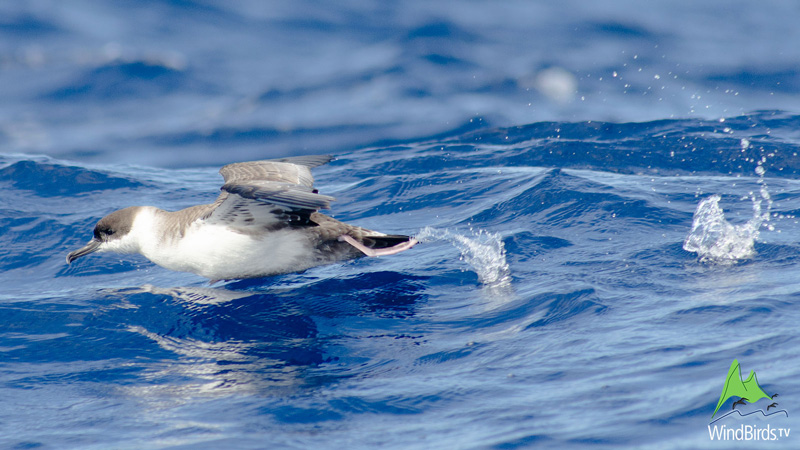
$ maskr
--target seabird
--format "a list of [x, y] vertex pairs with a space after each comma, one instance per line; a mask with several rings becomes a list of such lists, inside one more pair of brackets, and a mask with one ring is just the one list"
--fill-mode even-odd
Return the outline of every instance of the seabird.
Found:
[[225, 182], [215, 203], [193, 206], [173, 213], [151, 206], [134, 206], [116, 211], [102, 218], [94, 228], [94, 237], [83, 247], [68, 254], [67, 263], [94, 252], [139, 253], [158, 265], [172, 270], [193, 273], [215, 281], [261, 277], [304, 270], [316, 266], [366, 256], [379, 256], [395, 254], [413, 247], [418, 240], [405, 235], [390, 235], [343, 223], [318, 212], [319, 209], [328, 208], [334, 197], [320, 194], [314, 187], [310, 169], [330, 162], [334, 158], [329, 155], [314, 155], [229, 164], [219, 170]]

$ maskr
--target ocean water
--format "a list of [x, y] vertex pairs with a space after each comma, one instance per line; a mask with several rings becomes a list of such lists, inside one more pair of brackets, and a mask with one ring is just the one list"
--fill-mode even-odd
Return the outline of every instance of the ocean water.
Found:
[[[800, 7], [791, 2], [507, 2], [297, 2], [289, 3], [184, 1], [59, 2], [36, 0], [0, 4], [0, 401], [0, 447], [21, 449], [510, 448], [797, 448], [800, 434], [798, 331], [800, 199], [800, 70]], [[221, 182], [217, 169], [230, 162], [328, 152], [337, 160], [314, 170], [318, 190], [337, 199], [327, 213], [341, 220], [382, 231], [415, 235], [422, 243], [401, 255], [356, 260], [276, 277], [211, 284], [198, 276], [167, 271], [139, 257], [96, 253], [67, 266], [64, 256], [87, 241], [96, 220], [114, 210], [141, 203], [173, 210], [215, 199]], [[773, 398], [733, 408], [734, 397], [712, 418], [733, 360]], [[710, 432], [723, 426], [743, 436], [716, 443]]]

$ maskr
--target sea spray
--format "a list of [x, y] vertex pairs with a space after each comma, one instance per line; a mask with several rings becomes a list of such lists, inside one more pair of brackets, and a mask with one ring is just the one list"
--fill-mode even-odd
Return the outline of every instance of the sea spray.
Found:
[[754, 255], [754, 243], [759, 234], [760, 221], [755, 217], [744, 224], [734, 225], [727, 221], [723, 211], [719, 204], [721, 197], [715, 194], [701, 201], [698, 205], [694, 215], [691, 231], [686, 238], [683, 245], [684, 250], [697, 253], [702, 262], [730, 264], [740, 260], [749, 258]]
[[462, 260], [469, 264], [477, 275], [480, 282], [487, 286], [509, 286], [511, 280], [509, 267], [506, 258], [504, 244], [499, 234], [489, 232], [482, 230], [470, 230], [471, 236], [453, 232], [447, 229], [437, 229], [430, 227], [426, 227], [415, 237], [420, 241], [443, 240], [452, 244], [460, 251]]
[[[762, 158], [758, 163], [755, 171], [758, 176], [759, 196], [752, 192], [744, 198], [748, 198], [752, 201], [753, 215], [745, 224], [734, 225], [726, 220], [724, 212], [719, 204], [721, 197], [717, 193], [700, 201], [694, 214], [692, 227], [683, 244], [683, 250], [697, 253], [701, 262], [724, 264], [733, 264], [740, 260], [752, 257], [755, 253], [754, 245], [759, 236], [762, 225], [768, 226], [771, 231], [773, 226], [768, 224], [772, 202], [764, 177], [765, 171], [763, 167], [766, 158]], [[743, 139], [743, 146], [750, 144]], [[766, 208], [762, 208], [762, 201], [766, 203]]]

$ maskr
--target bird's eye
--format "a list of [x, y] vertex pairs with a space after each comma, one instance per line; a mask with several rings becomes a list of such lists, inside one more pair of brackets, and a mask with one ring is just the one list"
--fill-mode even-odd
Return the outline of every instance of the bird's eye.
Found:
[[106, 238], [113, 235], [116, 232], [112, 229], [108, 228], [104, 228], [102, 229], [96, 229], [94, 234], [97, 239]]

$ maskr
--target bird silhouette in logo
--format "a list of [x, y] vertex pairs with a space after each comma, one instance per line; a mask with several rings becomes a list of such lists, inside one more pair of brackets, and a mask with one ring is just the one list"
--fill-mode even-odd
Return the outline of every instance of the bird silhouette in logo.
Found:
[[739, 400], [735, 401], [732, 405], [732, 409], [735, 409], [736, 405], [741, 404], [741, 405], [745, 405], [746, 403], [744, 402], [749, 401], [745, 398], [740, 398]]

